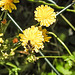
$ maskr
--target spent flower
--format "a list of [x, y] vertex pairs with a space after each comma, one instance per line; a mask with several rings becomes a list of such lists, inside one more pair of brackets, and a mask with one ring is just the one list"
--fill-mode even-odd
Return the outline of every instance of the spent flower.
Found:
[[12, 43], [17, 43], [18, 41], [17, 37], [16, 39], [15, 37], [12, 41], [14, 42]]
[[48, 27], [56, 21], [56, 12], [55, 14], [54, 9], [47, 5], [43, 6], [45, 5], [40, 5], [42, 6], [38, 6], [34, 12], [35, 14], [35, 19], [36, 21], [37, 19], [38, 23], [39, 21], [41, 26], [45, 26]]
[[7, 20], [6, 19], [2, 19], [4, 20], [0, 22], [3, 24], [6, 24], [7, 22]]

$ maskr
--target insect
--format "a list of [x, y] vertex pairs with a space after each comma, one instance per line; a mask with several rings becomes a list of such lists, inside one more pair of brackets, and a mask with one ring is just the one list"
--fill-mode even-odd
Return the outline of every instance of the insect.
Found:
[[28, 40], [28, 42], [26, 46], [26, 47], [30, 53], [31, 51], [32, 53], [32, 51], [34, 48], [35, 47], [31, 45], [30, 40]]

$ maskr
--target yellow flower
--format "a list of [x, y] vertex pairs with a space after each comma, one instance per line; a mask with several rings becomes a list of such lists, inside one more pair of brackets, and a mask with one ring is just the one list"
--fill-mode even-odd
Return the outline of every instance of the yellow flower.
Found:
[[0, 43], [3, 43], [4, 42], [2, 38], [0, 38]]
[[39, 26], [40, 27], [38, 27], [41, 32], [42, 30], [42, 34], [44, 37], [44, 42], [50, 42], [48, 41], [52, 38], [50, 37], [48, 37], [47, 33], [49, 32], [45, 29], [41, 29], [43, 28]]
[[3, 33], [0, 33], [0, 36], [3, 36]]
[[26, 58], [27, 62], [34, 62], [39, 59], [34, 55], [31, 55]]
[[19, 3], [19, 0], [0, 0], [0, 7], [2, 7], [1, 11], [2, 10], [3, 11], [4, 10], [8, 10], [11, 14], [12, 10], [16, 9], [15, 10], [17, 9], [15, 5], [12, 3]]
[[[0, 43], [3, 43], [4, 42], [2, 38], [0, 38]], [[3, 36], [3, 33], [0, 33], [0, 36]]]
[[54, 9], [53, 9], [47, 5], [43, 6], [45, 5], [40, 5], [42, 6], [38, 6], [36, 9], [36, 11], [34, 11], [35, 15], [35, 19], [36, 21], [37, 19], [38, 23], [39, 21], [41, 26], [45, 26], [48, 27], [56, 21], [56, 15], [54, 11]]
[[31, 26], [31, 28], [25, 29], [23, 32], [23, 34], [19, 34], [20, 38], [21, 38], [20, 41], [22, 41], [22, 45], [24, 46], [26, 52], [30, 51], [31, 52], [33, 53], [34, 51], [37, 52], [38, 52], [39, 49], [43, 49], [44, 48], [43, 43], [44, 39], [43, 38], [42, 31], [39, 31], [38, 28], [39, 27]]

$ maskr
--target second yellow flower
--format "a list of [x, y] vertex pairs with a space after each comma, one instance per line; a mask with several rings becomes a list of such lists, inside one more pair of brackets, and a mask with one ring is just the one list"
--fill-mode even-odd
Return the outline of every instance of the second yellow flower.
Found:
[[56, 15], [54, 11], [54, 9], [53, 9], [47, 5], [43, 6], [45, 5], [42, 5], [37, 7], [35, 13], [34, 11], [35, 15], [35, 19], [36, 21], [37, 19], [38, 23], [39, 21], [41, 26], [45, 26], [48, 27], [56, 21]]

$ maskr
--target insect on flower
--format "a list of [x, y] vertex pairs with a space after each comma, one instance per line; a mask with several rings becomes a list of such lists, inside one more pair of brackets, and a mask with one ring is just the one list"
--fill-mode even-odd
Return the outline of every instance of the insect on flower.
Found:
[[30, 40], [28, 40], [28, 42], [26, 46], [26, 47], [30, 53], [32, 50], [33, 48], [34, 50], [34, 46], [31, 45]]
[[43, 37], [45, 36], [42, 35], [42, 31], [39, 30], [38, 27], [32, 26], [28, 28], [23, 31], [23, 34], [20, 33], [19, 35], [21, 39], [19, 40], [22, 42], [22, 46], [24, 46], [25, 50], [25, 52], [31, 51], [29, 52], [34, 53], [34, 51], [37, 52], [40, 50], [38, 49], [43, 49], [44, 47], [43, 43], [44, 39]]

